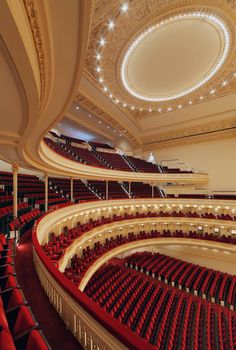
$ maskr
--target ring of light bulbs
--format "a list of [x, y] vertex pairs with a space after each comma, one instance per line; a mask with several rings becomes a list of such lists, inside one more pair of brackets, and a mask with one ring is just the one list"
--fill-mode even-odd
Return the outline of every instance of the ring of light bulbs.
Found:
[[[180, 98], [194, 91], [202, 86], [206, 83], [213, 77], [223, 64], [226, 58], [229, 51], [229, 42], [230, 44], [229, 34], [225, 24], [215, 15], [199, 12], [190, 12], [171, 17], [154, 25], [150, 27], [136, 38], [130, 46], [126, 52], [122, 61], [121, 68], [121, 76], [122, 82], [126, 90], [132, 95], [137, 98], [145, 101], [154, 102], [159, 102], [168, 101]], [[184, 20], [182, 19], [197, 19], [204, 20], [214, 25], [223, 35], [223, 49], [221, 54], [213, 68], [209, 72], [205, 77], [201, 79], [195, 84], [190, 87], [183, 90], [178, 93], [167, 96], [149, 96], [139, 93], [131, 88], [126, 77], [127, 67], [130, 58], [132, 54], [139, 45], [143, 41], [150, 35], [155, 31], [171, 23]]]
[[[177, 15], [169, 18], [149, 27], [146, 31], [140, 34], [133, 42], [126, 51], [121, 64], [121, 79], [124, 86], [129, 93], [136, 98], [145, 102], [158, 103], [176, 100], [189, 94], [198, 89], [205, 84], [217, 73], [224, 63], [228, 55], [230, 47], [230, 37], [228, 28], [221, 18], [213, 14], [199, 11], [195, 11]], [[174, 95], [161, 97], [155, 96], [144, 96], [137, 93], [136, 91], [132, 90], [127, 81], [125, 72], [127, 64], [132, 53], [143, 40], [154, 31], [162, 26], [172, 22], [189, 18], [193, 18], [208, 21], [218, 29], [222, 33], [223, 41], [223, 48], [220, 56], [214, 66], [205, 77], [192, 86]], [[135, 107], [115, 97], [107, 86], [102, 75], [101, 62], [102, 64], [102, 56], [100, 50], [98, 50], [96, 56], [96, 62], [95, 71], [98, 81], [102, 85], [103, 91], [115, 104], [118, 104], [125, 108], [130, 108], [132, 111], [135, 110], [150, 112], [155, 111], [154, 107], [148, 108], [140, 107]], [[160, 103], [156, 108], [157, 113], [173, 111], [173, 107], [169, 107], [164, 110]], [[98, 42], [99, 46], [102, 47], [108, 43], [103, 36]], [[110, 20], [108, 23], [108, 30], [114, 30], [115, 26], [114, 22]], [[122, 5], [121, 10], [123, 13], [128, 11], [128, 5], [126, 3]], [[220, 86], [224, 87], [228, 84], [228, 80], [224, 80]], [[217, 89], [211, 89], [209, 93], [210, 95], [214, 95]], [[180, 109], [184, 106], [179, 103], [175, 109]], [[193, 101], [189, 99], [187, 105], [192, 105]], [[200, 96], [198, 100], [203, 100], [205, 96]], [[233, 78], [236, 78], [236, 72], [233, 72]]]

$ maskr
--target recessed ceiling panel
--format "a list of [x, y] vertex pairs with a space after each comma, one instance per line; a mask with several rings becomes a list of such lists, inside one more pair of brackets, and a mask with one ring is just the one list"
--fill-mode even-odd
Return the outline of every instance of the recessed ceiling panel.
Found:
[[158, 95], [163, 96], [174, 94], [193, 85], [209, 72], [216, 62], [221, 50], [221, 39], [215, 27], [208, 23], [198, 20], [191, 19], [175, 22], [158, 29], [141, 42], [132, 54], [127, 65], [127, 77], [130, 86], [141, 94], [154, 96]]

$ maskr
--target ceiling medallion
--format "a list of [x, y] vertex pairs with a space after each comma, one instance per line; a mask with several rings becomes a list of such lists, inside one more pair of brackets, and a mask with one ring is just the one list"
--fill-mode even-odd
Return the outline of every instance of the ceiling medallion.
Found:
[[[199, 11], [195, 11], [176, 15], [149, 27], [136, 38], [127, 49], [121, 62], [120, 73], [122, 82], [124, 87], [131, 95], [140, 100], [148, 102], [164, 102], [178, 99], [189, 94], [203, 86], [205, 84], [217, 73], [224, 63], [229, 52], [230, 44], [230, 36], [228, 28], [222, 19], [214, 14]], [[172, 33], [175, 34], [175, 29], [178, 28], [175, 24], [180, 25], [191, 21], [191, 20], [200, 25], [203, 23], [208, 24], [209, 30], [214, 31], [219, 40], [218, 47], [219, 45], [219, 50], [210, 65], [203, 68], [201, 76], [196, 78], [194, 75], [190, 85], [186, 86], [186, 80], [184, 88], [173, 86], [173, 91], [156, 91], [147, 94], [139, 88], [142, 85], [137, 83], [137, 71], [140, 72], [140, 65], [134, 74], [133, 72], [133, 81], [132, 79], [130, 71], [132, 71], [130, 61], [135, 62], [136, 66], [140, 61], [140, 57], [135, 58], [140, 47], [149, 40], [153, 45], [158, 38], [154, 36], [172, 25]], [[148, 82], [144, 72], [143, 81]], [[152, 79], [152, 75], [150, 75], [150, 82]], [[137, 84], [135, 85], [134, 80]]]

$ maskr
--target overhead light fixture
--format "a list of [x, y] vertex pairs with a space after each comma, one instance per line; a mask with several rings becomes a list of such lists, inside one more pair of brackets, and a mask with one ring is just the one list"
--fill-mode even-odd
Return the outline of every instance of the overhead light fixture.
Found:
[[153, 109], [149, 108], [149, 112], [152, 112], [152, 110]]
[[228, 82], [228, 80], [227, 82], [226, 80], [222, 82], [222, 86], [226, 86]]
[[187, 102], [191, 105], [192, 103], [192, 101]]
[[214, 89], [213, 88], [210, 92], [210, 94], [214, 94], [216, 90]]
[[182, 105], [178, 105], [178, 108], [181, 109], [182, 107]]
[[101, 67], [97, 66], [99, 67], [96, 67], [96, 71], [99, 72], [101, 72]]
[[[124, 86], [127, 91], [133, 96], [141, 100], [153, 102], [169, 101], [180, 98], [190, 93], [191, 93], [205, 84], [214, 76], [221, 67], [225, 61], [229, 51], [230, 45], [230, 36], [229, 31], [226, 25], [223, 20], [219, 17], [213, 14], [205, 12], [197, 11], [192, 11], [188, 13], [185, 12], [169, 18], [149, 27], [136, 38], [129, 46], [123, 58], [121, 65], [121, 79]], [[162, 28], [168, 24], [186, 19], [196, 19], [203, 20], [212, 25], [222, 34], [222, 50], [220, 55], [218, 59], [212, 69], [201, 79], [191, 86], [180, 91], [176, 93], [164, 96], [153, 96], [142, 94], [135, 90], [131, 86], [127, 77], [127, 66], [133, 53], [141, 43], [141, 42], [158, 29]]]
[[104, 79], [103, 81], [103, 78], [99, 78], [99, 82], [102, 83], [103, 83]]
[[79, 110], [79, 106], [76, 106], [76, 109]]
[[100, 46], [104, 46], [106, 42], [104, 38], [100, 38], [99, 42]]
[[96, 59], [99, 60], [101, 59], [101, 54], [99, 53], [96, 54]]
[[162, 108], [158, 108], [158, 112], [162, 112]]
[[115, 29], [114, 28], [115, 25], [113, 20], [111, 20], [108, 22], [108, 26], [109, 30]]
[[200, 96], [200, 100], [201, 100], [205, 97], [202, 96]]
[[121, 7], [121, 11], [122, 13], [126, 13], [127, 12], [129, 7], [127, 2], [126, 2], [124, 3], [123, 3]]
[[169, 106], [168, 111], [172, 111], [172, 108], [170, 107]]
[[102, 89], [106, 92], [108, 91], [108, 88], [106, 86]]
[[111, 98], [114, 96], [110, 93], [109, 96]]
[[131, 106], [131, 110], [134, 110], [136, 108], [133, 106]]

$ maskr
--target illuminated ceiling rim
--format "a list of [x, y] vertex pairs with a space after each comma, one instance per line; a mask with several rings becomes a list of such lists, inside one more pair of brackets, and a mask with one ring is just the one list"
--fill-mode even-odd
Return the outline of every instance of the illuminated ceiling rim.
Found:
[[[140, 100], [148, 102], [163, 102], [178, 99], [189, 94], [198, 89], [205, 84], [217, 73], [224, 63], [228, 55], [230, 46], [230, 36], [229, 31], [225, 23], [221, 18], [214, 14], [207, 12], [194, 11], [194, 12], [183, 13], [169, 18], [149, 27], [143, 32], [137, 36], [131, 44], [130, 44], [125, 53], [122, 60], [120, 70], [121, 80], [124, 87], [131, 95]], [[150, 96], [142, 94], [136, 91], [131, 87], [127, 78], [127, 66], [130, 58], [135, 50], [140, 44], [144, 40], [151, 34], [155, 31], [162, 27], [175, 22], [190, 19], [194, 19], [203, 20], [212, 25], [216, 28], [221, 35], [223, 39], [223, 47], [222, 51], [215, 64], [210, 71], [195, 84], [179, 92], [172, 95], [162, 96]]]

